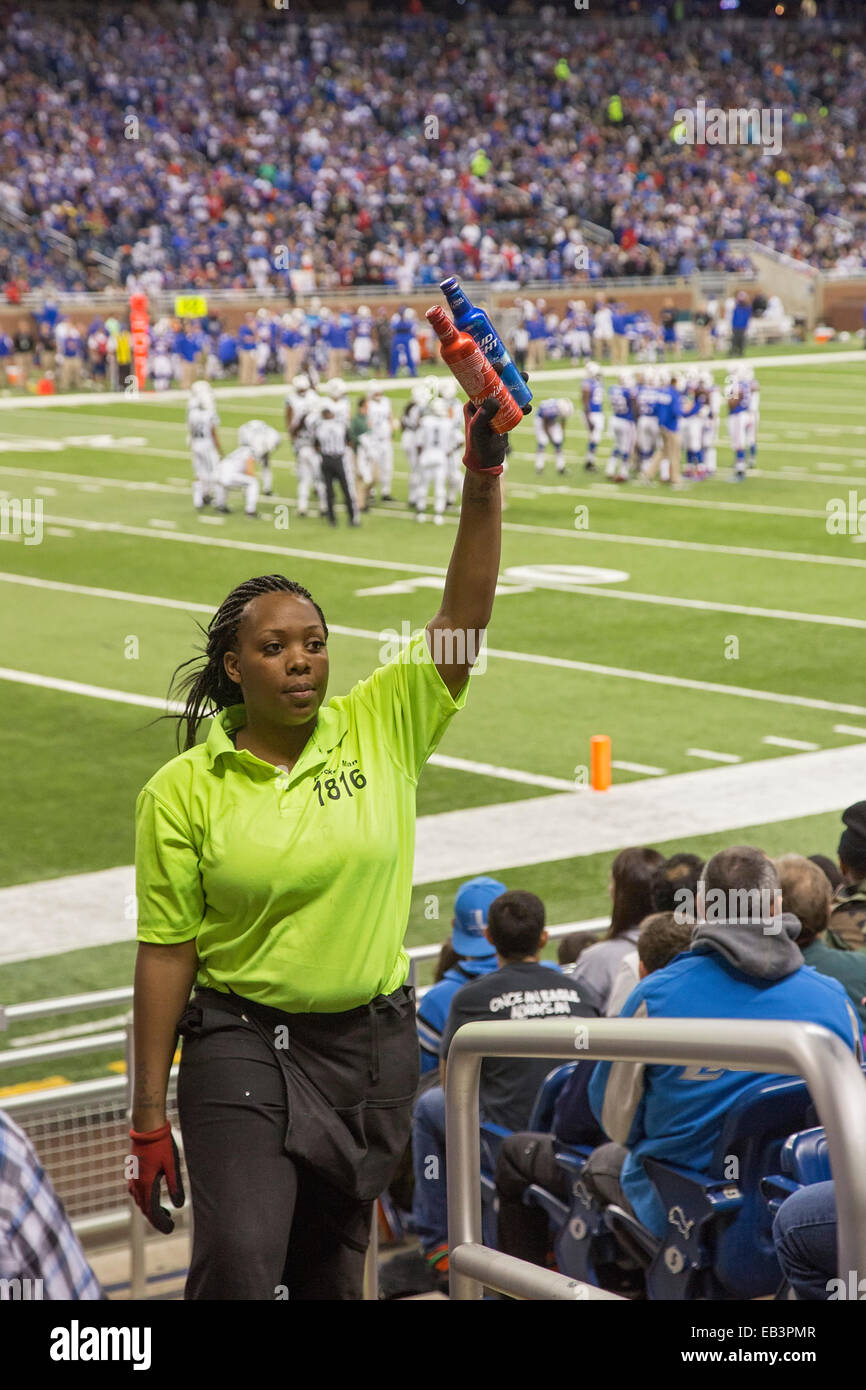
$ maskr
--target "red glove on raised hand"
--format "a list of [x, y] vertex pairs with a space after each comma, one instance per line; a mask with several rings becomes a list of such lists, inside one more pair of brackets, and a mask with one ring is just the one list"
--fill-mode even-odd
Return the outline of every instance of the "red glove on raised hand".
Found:
[[160, 1205], [160, 1179], [165, 1177], [170, 1198], [175, 1208], [181, 1208], [186, 1200], [181, 1176], [178, 1150], [171, 1132], [171, 1123], [167, 1122], [156, 1130], [141, 1133], [130, 1128], [129, 1134], [132, 1144], [131, 1155], [137, 1162], [137, 1176], [129, 1182], [128, 1191], [145, 1216], [158, 1231], [167, 1234], [174, 1230], [174, 1222], [168, 1210]]
[[496, 396], [488, 396], [477, 409], [470, 401], [465, 403], [463, 409], [464, 416], [466, 449], [462, 460], [465, 467], [470, 471], [496, 476], [502, 473], [507, 447], [506, 436], [495, 433], [490, 427], [490, 422], [499, 411], [501, 403]]

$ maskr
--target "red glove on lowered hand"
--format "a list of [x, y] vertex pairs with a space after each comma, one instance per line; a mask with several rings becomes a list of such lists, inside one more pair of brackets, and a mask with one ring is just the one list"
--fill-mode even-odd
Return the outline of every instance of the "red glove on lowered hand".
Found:
[[465, 430], [466, 449], [462, 460], [465, 467], [470, 471], [496, 476], [502, 473], [507, 447], [507, 436], [495, 433], [490, 427], [490, 422], [499, 411], [501, 403], [497, 397], [489, 396], [477, 408], [470, 402], [466, 402], [463, 407]]
[[165, 1176], [169, 1196], [175, 1208], [181, 1208], [186, 1200], [181, 1175], [178, 1150], [172, 1135], [170, 1122], [166, 1121], [164, 1125], [154, 1131], [140, 1132], [130, 1129], [131, 1153], [138, 1162], [138, 1176], [129, 1182], [128, 1191], [145, 1216], [158, 1231], [167, 1234], [174, 1230], [174, 1222], [168, 1210], [160, 1205], [160, 1179]]

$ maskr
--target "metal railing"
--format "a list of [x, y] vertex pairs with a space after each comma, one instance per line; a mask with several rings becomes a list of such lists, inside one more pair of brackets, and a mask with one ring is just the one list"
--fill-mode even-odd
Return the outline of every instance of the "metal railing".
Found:
[[448, 1054], [446, 1080], [446, 1151], [451, 1299], [480, 1299], [484, 1285], [510, 1296], [534, 1299], [596, 1299], [600, 1291], [482, 1245], [480, 1185], [479, 1075], [483, 1057], [562, 1058], [599, 1059], [665, 1065], [709, 1065], [737, 1071], [803, 1076], [826, 1134], [836, 1194], [839, 1273], [845, 1278], [850, 1270], [866, 1273], [866, 1081], [851, 1051], [829, 1030], [813, 1024], [715, 1019], [578, 1019], [465, 1024], [454, 1036]]

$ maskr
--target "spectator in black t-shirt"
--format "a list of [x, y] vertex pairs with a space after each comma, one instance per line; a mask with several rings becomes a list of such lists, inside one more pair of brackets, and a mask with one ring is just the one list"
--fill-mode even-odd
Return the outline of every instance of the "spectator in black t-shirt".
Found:
[[[497, 953], [499, 968], [462, 986], [454, 995], [442, 1037], [440, 1069], [444, 1086], [445, 1062], [452, 1037], [463, 1023], [471, 1022], [595, 1016], [596, 1010], [583, 1001], [578, 988], [554, 966], [542, 965], [537, 958], [547, 941], [544, 906], [536, 894], [510, 889], [491, 901], [485, 934]], [[413, 1120], [413, 1152], [415, 1176], [413, 1221], [429, 1269], [441, 1276], [447, 1272], [447, 1204], [445, 1162], [445, 1101], [443, 1085], [427, 1089], [416, 1102]], [[488, 1058], [481, 1065], [480, 1108], [483, 1118], [510, 1129], [525, 1128], [540, 1085], [552, 1067], [549, 1059]], [[393, 1267], [399, 1259], [418, 1260], [412, 1255], [391, 1261]]]
[[[463, 986], [453, 998], [440, 1049], [442, 1083], [450, 1040], [462, 1024], [473, 1021], [495, 1021], [553, 1017], [595, 1017], [597, 1010], [586, 1002], [572, 981], [562, 978], [560, 970], [539, 963], [538, 955], [549, 939], [544, 926], [544, 906], [536, 894], [512, 889], [496, 898], [490, 905], [486, 935], [495, 948], [500, 968]], [[528, 1120], [538, 1089], [551, 1068], [548, 1059], [504, 1058], [486, 1058], [481, 1067], [480, 1102], [483, 1115], [494, 1123], [515, 1130]]]

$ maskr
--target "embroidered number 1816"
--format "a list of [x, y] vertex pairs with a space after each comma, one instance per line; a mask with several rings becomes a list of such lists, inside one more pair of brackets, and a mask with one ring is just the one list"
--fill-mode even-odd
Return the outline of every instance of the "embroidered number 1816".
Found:
[[[313, 788], [317, 790], [320, 806], [324, 806], [326, 797], [334, 801], [340, 799], [342, 792], [338, 782], [342, 782], [348, 796], [354, 795], [352, 788], [359, 790], [366, 786], [367, 778], [357, 769], [353, 769], [347, 778], [345, 771], [340, 774], [339, 779], [335, 777], [328, 777], [324, 781], [317, 779]], [[323, 797], [323, 787], [325, 795]]]

